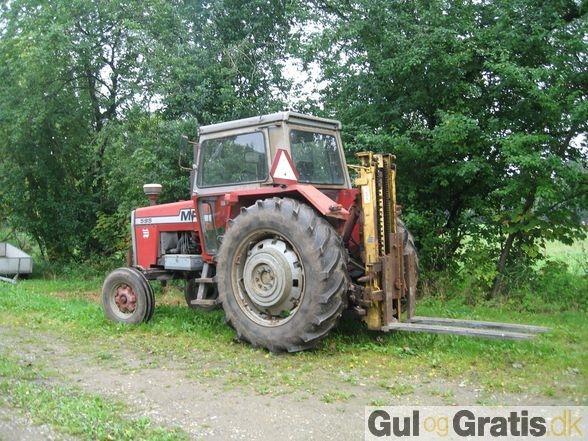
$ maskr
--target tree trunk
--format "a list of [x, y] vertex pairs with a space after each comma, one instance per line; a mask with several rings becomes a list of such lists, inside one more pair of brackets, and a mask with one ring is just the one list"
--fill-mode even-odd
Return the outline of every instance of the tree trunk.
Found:
[[506, 266], [506, 262], [512, 248], [513, 243], [517, 233], [509, 233], [505, 242], [502, 248], [497, 266], [497, 273], [493, 281], [492, 288], [487, 297], [487, 299], [495, 298], [497, 296], [501, 293], [503, 287], [504, 271]]
[[[497, 273], [493, 281], [493, 284], [491, 290], [487, 295], [487, 299], [494, 298], [502, 292], [503, 286], [504, 273], [506, 266], [507, 260], [512, 249], [515, 239], [520, 237], [523, 235], [522, 230], [519, 229], [518, 231], [509, 233], [505, 242], [502, 247], [497, 267]], [[530, 192], [527, 196], [522, 210], [523, 223], [526, 216], [532, 208], [535, 201], [536, 187], [534, 184]]]

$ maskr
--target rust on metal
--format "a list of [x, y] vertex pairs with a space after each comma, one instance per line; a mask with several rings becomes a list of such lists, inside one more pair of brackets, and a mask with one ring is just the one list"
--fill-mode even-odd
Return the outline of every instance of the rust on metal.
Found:
[[134, 312], [136, 308], [137, 297], [132, 288], [128, 284], [124, 284], [117, 287], [115, 297], [115, 302], [118, 308], [121, 312], [130, 314]]

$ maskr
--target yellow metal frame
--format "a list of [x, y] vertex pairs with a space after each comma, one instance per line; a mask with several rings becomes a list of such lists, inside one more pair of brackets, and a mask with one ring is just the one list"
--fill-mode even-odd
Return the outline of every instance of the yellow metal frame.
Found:
[[360, 189], [360, 195], [362, 219], [361, 235], [363, 246], [363, 259], [365, 264], [366, 284], [364, 288], [369, 304], [365, 320], [369, 329], [379, 330], [392, 319], [393, 311], [400, 317], [400, 299], [402, 295], [404, 283], [402, 269], [402, 243], [396, 236], [396, 196], [394, 156], [390, 154], [377, 154], [370, 152], [357, 153], [360, 165], [351, 167], [357, 171], [355, 186]]

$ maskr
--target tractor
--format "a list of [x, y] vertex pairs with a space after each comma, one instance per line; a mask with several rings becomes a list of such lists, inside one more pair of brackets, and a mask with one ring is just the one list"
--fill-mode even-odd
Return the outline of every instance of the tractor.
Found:
[[185, 299], [189, 307], [207, 310], [222, 307], [228, 324], [234, 328], [239, 339], [274, 352], [294, 352], [312, 348], [332, 330], [346, 309], [362, 319], [369, 330], [384, 331], [401, 330], [472, 335], [484, 337], [520, 339], [528, 338], [546, 329], [527, 325], [480, 322], [415, 316], [418, 269], [418, 259], [413, 238], [399, 217], [400, 210], [396, 198], [396, 166], [393, 154], [357, 153], [357, 164], [347, 166], [341, 138], [339, 121], [286, 111], [200, 127], [198, 142], [193, 143], [193, 164], [190, 175], [191, 199], [174, 203], [156, 204], [162, 188], [160, 184], [145, 184], [144, 189], [151, 205], [135, 209], [130, 215], [132, 250], [127, 267], [116, 269], [108, 275], [103, 285], [102, 299], [105, 315], [112, 321], [133, 324], [149, 321], [154, 313], [155, 299], [150, 281], [185, 280]]

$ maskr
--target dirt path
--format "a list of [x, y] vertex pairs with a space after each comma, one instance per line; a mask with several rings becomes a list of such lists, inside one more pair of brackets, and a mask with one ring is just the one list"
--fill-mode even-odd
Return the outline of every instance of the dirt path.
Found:
[[[168, 427], [179, 427], [195, 439], [242, 439], [253, 440], [276, 439], [306, 440], [313, 439], [330, 440], [359, 439], [363, 437], [364, 407], [375, 392], [365, 387], [337, 383], [350, 398], [344, 402], [325, 403], [315, 396], [307, 396], [297, 393], [279, 396], [264, 396], [243, 388], [229, 388], [217, 379], [197, 379], [198, 367], [175, 361], [156, 359], [145, 353], [138, 354], [120, 349], [117, 360], [125, 360], [122, 364], [116, 361], [97, 361], [95, 348], [83, 349], [60, 336], [7, 328], [0, 325], [0, 353], [8, 353], [36, 366], [57, 372], [57, 380], [78, 385], [81, 389], [120, 400], [128, 404], [130, 416], [147, 416], [156, 424]], [[479, 396], [479, 390], [464, 384], [455, 384], [439, 379], [417, 385], [414, 393], [394, 400], [389, 399], [387, 404], [447, 404], [443, 397], [432, 395], [431, 390], [456, 390], [454, 399], [461, 404], [475, 404]], [[54, 434], [46, 428], [30, 428], [26, 421], [15, 419], [9, 424], [3, 423], [0, 414], [0, 439], [54, 439]], [[503, 397], [499, 401], [532, 403], [531, 397]], [[14, 411], [6, 409], [8, 420], [12, 419]], [[33, 430], [31, 437], [27, 438], [26, 430]], [[13, 348], [19, 348], [15, 354]]]
[[[97, 365], [92, 353], [80, 353], [79, 348], [70, 347], [65, 341], [53, 335], [27, 335], [21, 331], [17, 334], [12, 330], [0, 327], [0, 351], [11, 354], [12, 348], [19, 347], [19, 357], [29, 363], [57, 371], [69, 384], [76, 384], [84, 390], [115, 398], [127, 402], [133, 415], [147, 416], [158, 424], [170, 427], [180, 427], [194, 439], [288, 439], [297, 440], [320, 439], [357, 439], [363, 435], [363, 406], [354, 406], [350, 403], [329, 404], [314, 400], [305, 400], [292, 396], [269, 397], [238, 389], [229, 390], [217, 381], [207, 379], [205, 383], [187, 379], [186, 370], [198, 370], [197, 366], [178, 369], [163, 365], [156, 368], [147, 367], [150, 362], [125, 354], [129, 365], [125, 367], [110, 367], [102, 363]], [[17, 428], [26, 426], [14, 425], [14, 436], [11, 435], [11, 428], [0, 423], [0, 439], [21, 439]], [[50, 432], [38, 431], [31, 439], [52, 439]]]

